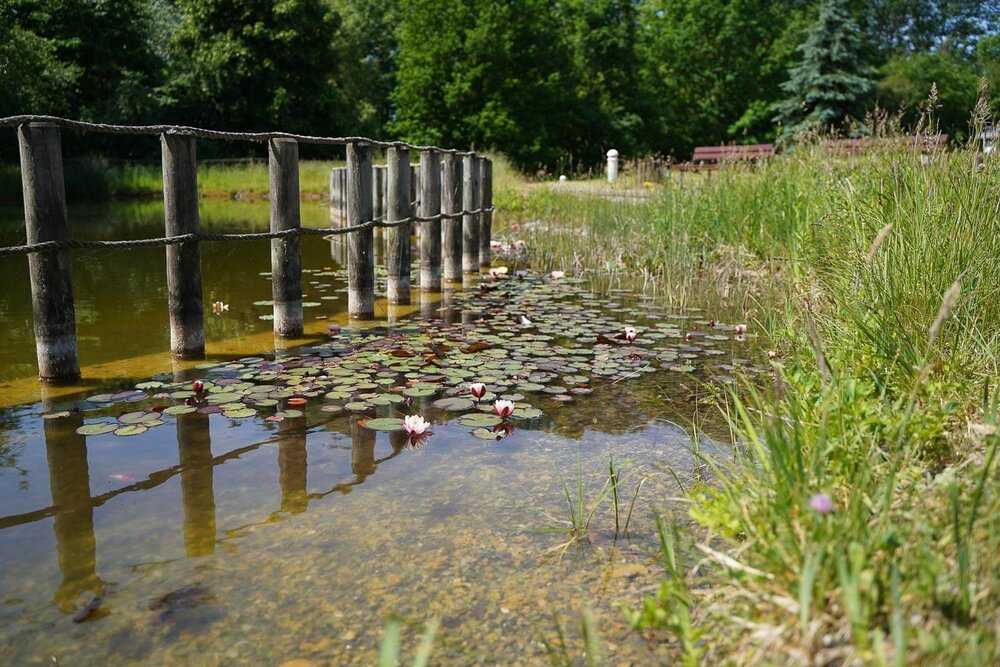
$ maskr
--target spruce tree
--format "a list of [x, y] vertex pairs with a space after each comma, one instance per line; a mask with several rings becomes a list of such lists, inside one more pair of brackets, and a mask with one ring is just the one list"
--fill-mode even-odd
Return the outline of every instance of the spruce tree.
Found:
[[864, 63], [862, 56], [862, 42], [859, 28], [848, 12], [845, 0], [825, 0], [821, 6], [817, 20], [798, 49], [802, 55], [801, 64], [789, 69], [789, 78], [781, 87], [788, 97], [774, 106], [777, 115], [774, 120], [783, 124], [784, 136], [792, 136], [803, 131], [820, 131], [841, 127], [849, 118], [859, 118], [863, 113], [865, 103], [874, 86], [873, 70]]

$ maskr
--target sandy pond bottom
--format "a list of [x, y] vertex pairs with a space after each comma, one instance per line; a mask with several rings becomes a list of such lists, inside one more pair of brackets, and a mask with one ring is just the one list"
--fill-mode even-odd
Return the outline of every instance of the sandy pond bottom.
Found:
[[[374, 664], [385, 619], [395, 615], [404, 621], [404, 655], [413, 649], [426, 622], [438, 621], [433, 664], [536, 664], [548, 662], [546, 644], [558, 646], [561, 628], [568, 634], [568, 657], [581, 659], [580, 621], [585, 610], [593, 610], [608, 654], [615, 665], [664, 662], [670, 648], [630, 631], [621, 609], [653, 592], [660, 576], [653, 516], [677, 491], [674, 473], [686, 480], [694, 468], [689, 434], [669, 420], [689, 424], [705, 382], [741, 363], [742, 345], [695, 314], [655, 308], [609, 309], [571, 283], [531, 280], [502, 279], [487, 291], [458, 295], [466, 325], [418, 319], [385, 329], [345, 330], [325, 344], [283, 357], [255, 357], [175, 376], [135, 378], [54, 406], [24, 405], [0, 411], [0, 564], [0, 662], [7, 664], [198, 664]], [[605, 480], [610, 456], [624, 469], [621, 521], [638, 482], [645, 478], [628, 536], [615, 537], [613, 512], [607, 501], [595, 512], [588, 541], [558, 549], [567, 540], [565, 481], [574, 495], [581, 470], [587, 512]], [[487, 400], [506, 396], [516, 404], [514, 417], [503, 423], [468, 398], [468, 382], [482, 379], [490, 385]], [[395, 423], [404, 414], [424, 414], [432, 423], [432, 436], [410, 439]], [[613, 338], [625, 321], [640, 329], [635, 343]], [[530, 327], [512, 322], [514, 313], [529, 314]], [[191, 392], [194, 378], [206, 381], [204, 392]]]

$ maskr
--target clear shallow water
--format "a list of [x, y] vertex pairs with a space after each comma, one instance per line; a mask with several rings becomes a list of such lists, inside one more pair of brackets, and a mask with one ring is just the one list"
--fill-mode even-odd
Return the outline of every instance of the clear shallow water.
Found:
[[[438, 619], [435, 664], [545, 662], [544, 641], [555, 642], [560, 624], [571, 634], [570, 652], [578, 656], [581, 612], [593, 608], [612, 659], [644, 663], [665, 658], [666, 646], [647, 642], [627, 628], [619, 605], [638, 605], [660, 576], [652, 517], [678, 490], [669, 466], [686, 482], [694, 473], [691, 439], [681, 427], [702, 419], [707, 383], [746, 352], [722, 327], [710, 331], [698, 311], [670, 311], [637, 297], [619, 294], [614, 303], [588, 295], [583, 284], [503, 281], [496, 291], [456, 293], [426, 301], [423, 315], [377, 330], [351, 329], [307, 350], [210, 368], [171, 367], [154, 346], [166, 347], [165, 315], [135, 315], [143, 336], [125, 327], [109, 327], [103, 343], [81, 344], [81, 357], [119, 362], [119, 378], [54, 392], [38, 402], [36, 384], [0, 412], [0, 657], [7, 664], [124, 664], [137, 661], [177, 664], [278, 663], [299, 657], [323, 664], [372, 664], [385, 618], [397, 614], [408, 624], [404, 644], [412, 646], [423, 623]], [[266, 243], [257, 257], [249, 243], [208, 271], [231, 312], [209, 321], [209, 337], [230, 335], [240, 355], [265, 350], [270, 324], [252, 302], [268, 298]], [[629, 535], [616, 538], [610, 506], [597, 510], [587, 542], [561, 550], [567, 534], [554, 531], [568, 516], [562, 482], [574, 487], [580, 469], [590, 502], [601, 489], [611, 454], [625, 469], [624, 498], [646, 477]], [[196, 409], [214, 410], [207, 399], [180, 396], [194, 378], [236, 383], [246, 377], [275, 406], [248, 401], [249, 392], [223, 403], [256, 411], [245, 419], [197, 412], [164, 417], [136, 436], [79, 435], [77, 428], [193, 402]], [[443, 396], [463, 397], [468, 380], [486, 377], [497, 392], [515, 396], [523, 418], [511, 418], [512, 433], [500, 441], [479, 439], [462, 419], [478, 410], [434, 407]], [[402, 433], [370, 430], [364, 420], [420, 413], [433, 421], [433, 435], [417, 448]], [[315, 279], [314, 292], [338, 295], [340, 275], [328, 244], [306, 249], [305, 268], [328, 274]], [[95, 322], [119, 322], [138, 293], [129, 287], [92, 305]], [[596, 344], [595, 331], [620, 332], [620, 322], [635, 322], [641, 335], [634, 347], [620, 341]], [[136, 402], [84, 399], [129, 389], [156, 376], [156, 383]], [[122, 257], [114, 268], [122, 285], [140, 281], [148, 265]], [[338, 317], [339, 298], [321, 304], [314, 338]], [[152, 236], [157, 214], [152, 206], [133, 232]], [[513, 311], [528, 313], [536, 326], [522, 329], [511, 322]], [[256, 217], [223, 229], [263, 227]], [[163, 302], [163, 295], [152, 281], [148, 300]], [[297, 367], [310, 386], [291, 385]], [[235, 203], [228, 221], [250, 211]], [[710, 434], [720, 430], [711, 420], [699, 425]], [[379, 405], [387, 394], [402, 400]]]

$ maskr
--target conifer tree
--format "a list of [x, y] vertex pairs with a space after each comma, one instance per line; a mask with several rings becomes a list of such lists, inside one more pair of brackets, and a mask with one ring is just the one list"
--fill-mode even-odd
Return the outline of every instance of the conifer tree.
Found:
[[845, 0], [825, 0], [821, 6], [817, 20], [809, 32], [805, 42], [798, 49], [802, 55], [801, 63], [789, 69], [789, 78], [781, 87], [788, 97], [774, 106], [777, 115], [774, 120], [782, 124], [785, 136], [792, 136], [803, 131], [814, 130], [819, 131], [841, 127], [848, 119], [861, 117], [866, 102], [874, 86], [873, 70], [865, 64], [862, 55], [862, 41], [859, 28], [848, 12]]

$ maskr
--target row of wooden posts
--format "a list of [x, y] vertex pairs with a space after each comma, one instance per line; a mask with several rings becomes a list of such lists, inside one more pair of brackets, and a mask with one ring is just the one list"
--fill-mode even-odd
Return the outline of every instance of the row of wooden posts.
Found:
[[[443, 280], [452, 283], [489, 265], [492, 218], [492, 161], [473, 154], [459, 154], [432, 149], [420, 150], [417, 184], [411, 184], [410, 148], [402, 144], [386, 148], [384, 221], [391, 222], [407, 219], [415, 214], [423, 218], [467, 212], [457, 217], [420, 222], [420, 288], [425, 291], [440, 292]], [[35, 339], [40, 379], [65, 380], [80, 377], [68, 248], [29, 253]], [[67, 221], [60, 127], [55, 123], [33, 122], [18, 126], [27, 244], [70, 239]], [[172, 355], [180, 358], [200, 358], [205, 354], [204, 313], [199, 242], [193, 241], [166, 245], [168, 308]], [[185, 134], [160, 134], [166, 237], [198, 233], [200, 229], [197, 181], [196, 137]], [[297, 234], [271, 240], [273, 325], [276, 336], [293, 338], [303, 334], [301, 237]], [[269, 139], [270, 232], [300, 228], [299, 142], [289, 138]], [[373, 319], [375, 312], [375, 273], [372, 226], [346, 234], [348, 250], [348, 315], [356, 319]], [[341, 179], [345, 201], [344, 221], [349, 228], [376, 219], [371, 144], [347, 143], [347, 165]], [[392, 304], [410, 304], [411, 272], [411, 223], [387, 227], [387, 299]]]

